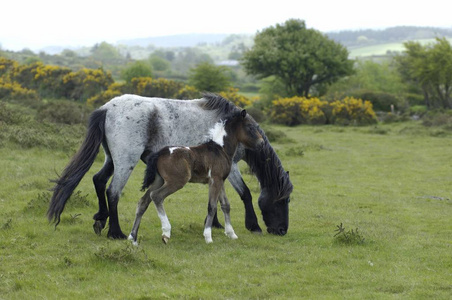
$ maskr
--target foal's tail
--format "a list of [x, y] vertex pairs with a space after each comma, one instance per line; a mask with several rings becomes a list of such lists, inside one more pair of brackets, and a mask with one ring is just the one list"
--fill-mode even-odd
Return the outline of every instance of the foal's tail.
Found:
[[142, 191], [146, 190], [155, 180], [156, 175], [157, 171], [157, 163], [159, 158], [161, 154], [161, 150], [157, 152], [153, 153], [149, 158], [147, 162], [147, 166], [146, 168], [144, 180], [143, 179]]
[[83, 177], [92, 165], [98, 153], [100, 145], [104, 137], [104, 129], [107, 110], [96, 110], [91, 115], [87, 132], [85, 139], [77, 152], [69, 163], [65, 168], [60, 178], [54, 181], [53, 193], [47, 213], [48, 220], [55, 222], [57, 227], [60, 221], [60, 216], [68, 199]]

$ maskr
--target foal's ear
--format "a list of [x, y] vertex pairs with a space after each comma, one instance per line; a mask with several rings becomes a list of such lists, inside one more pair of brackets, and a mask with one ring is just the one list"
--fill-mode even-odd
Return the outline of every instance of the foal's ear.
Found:
[[244, 108], [241, 112], [242, 119], [243, 118], [245, 118], [247, 114], [246, 110]]

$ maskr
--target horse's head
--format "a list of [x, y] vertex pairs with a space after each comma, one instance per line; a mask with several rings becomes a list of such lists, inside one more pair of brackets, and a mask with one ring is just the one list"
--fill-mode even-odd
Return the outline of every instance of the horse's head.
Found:
[[289, 179], [289, 172], [284, 172], [282, 178], [280, 178], [280, 189], [276, 194], [274, 188], [263, 187], [259, 196], [258, 203], [262, 213], [263, 219], [267, 227], [267, 232], [276, 235], [284, 235], [287, 233], [289, 224], [289, 209], [290, 195], [293, 189], [293, 187]]
[[258, 150], [263, 144], [264, 140], [258, 129], [258, 125], [252, 118], [248, 116], [246, 110], [242, 110], [242, 111], [234, 116], [231, 121], [231, 124], [238, 141], [243, 144], [246, 148], [254, 150]]

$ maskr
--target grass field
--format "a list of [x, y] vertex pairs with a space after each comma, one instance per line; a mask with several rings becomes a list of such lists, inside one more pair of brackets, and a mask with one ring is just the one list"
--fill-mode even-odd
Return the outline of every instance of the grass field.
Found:
[[[213, 232], [214, 244], [206, 245], [202, 235], [207, 199], [207, 186], [190, 185], [167, 199], [165, 206], [174, 231], [168, 246], [160, 241], [160, 224], [153, 205], [144, 216], [139, 235], [140, 247], [133, 247], [129, 241], [118, 241], [95, 235], [92, 229], [92, 218], [97, 206], [91, 177], [102, 166], [102, 154], [79, 186], [64, 211], [61, 224], [54, 230], [45, 217], [51, 184], [48, 179], [55, 178], [68, 161], [72, 153], [41, 147], [22, 148], [9, 142], [0, 143], [0, 261], [0, 299], [158, 299], [162, 298], [245, 299], [265, 298], [274, 299], [378, 299], [399, 298], [422, 299], [449, 299], [452, 294], [452, 171], [452, 135], [446, 130], [425, 128], [415, 122], [367, 127], [269, 127], [279, 138], [273, 144], [295, 186], [290, 205], [290, 227], [287, 235], [283, 237], [250, 234], [244, 227], [244, 210], [241, 201], [228, 184], [226, 189], [232, 204], [231, 217], [239, 240], [229, 240], [219, 229]], [[131, 228], [144, 168], [140, 164], [125, 189], [119, 206], [121, 227], [127, 234]], [[256, 200], [259, 191], [257, 182], [242, 164], [244, 176]], [[258, 207], [254, 204], [263, 226]], [[345, 228], [341, 234], [338, 227]]]

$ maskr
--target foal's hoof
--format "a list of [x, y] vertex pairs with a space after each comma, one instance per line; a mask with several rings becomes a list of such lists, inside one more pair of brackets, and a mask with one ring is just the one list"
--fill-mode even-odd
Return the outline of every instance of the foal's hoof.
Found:
[[239, 238], [238, 237], [234, 232], [232, 232], [226, 233], [225, 231], [225, 235], [229, 237], [229, 238], [234, 240]]
[[94, 232], [98, 235], [101, 235], [101, 233], [105, 226], [106, 222], [106, 220], [96, 220], [94, 224], [93, 225]]
[[170, 238], [171, 237], [165, 236], [167, 235], [162, 235], [162, 240], [164, 244], [167, 244]]
[[132, 244], [137, 247], [139, 245], [137, 241], [135, 239], [132, 234], [130, 234], [127, 239], [133, 242], [132, 243]]

